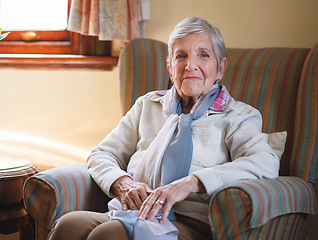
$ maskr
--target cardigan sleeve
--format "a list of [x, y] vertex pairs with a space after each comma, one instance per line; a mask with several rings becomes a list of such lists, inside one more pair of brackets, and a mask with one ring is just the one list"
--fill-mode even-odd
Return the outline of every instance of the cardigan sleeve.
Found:
[[117, 127], [111, 131], [99, 145], [93, 148], [87, 160], [88, 170], [93, 179], [108, 196], [114, 197], [110, 190], [111, 185], [119, 178], [123, 176], [130, 176], [127, 172], [127, 166], [131, 156], [135, 153], [138, 140], [138, 130], [141, 107], [140, 108], [141, 102], [139, 98], [135, 104], [120, 121]]
[[194, 175], [198, 177], [205, 187], [208, 195], [210, 196], [219, 189], [233, 182], [245, 179], [251, 179], [274, 178], [278, 177], [279, 165], [279, 160], [277, 156], [269, 145], [267, 135], [261, 132], [262, 124], [262, 118], [260, 112], [248, 105], [240, 103], [229, 113], [227, 117], [233, 120], [225, 131], [225, 142], [231, 159], [232, 160], [223, 164], [210, 167], [193, 172]]

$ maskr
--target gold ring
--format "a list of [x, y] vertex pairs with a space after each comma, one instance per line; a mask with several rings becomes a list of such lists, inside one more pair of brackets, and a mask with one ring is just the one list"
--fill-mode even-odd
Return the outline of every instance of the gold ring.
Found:
[[156, 203], [158, 206], [158, 204], [162, 206], [164, 203], [164, 201], [159, 199], [157, 199]]

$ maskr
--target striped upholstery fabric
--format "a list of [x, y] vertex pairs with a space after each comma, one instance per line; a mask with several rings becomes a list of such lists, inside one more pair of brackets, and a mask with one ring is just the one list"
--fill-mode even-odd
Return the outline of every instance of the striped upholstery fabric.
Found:
[[[49, 230], [56, 219], [68, 212], [79, 210], [90, 210], [102, 212], [107, 211], [107, 204], [108, 198], [95, 183], [90, 176], [85, 165], [71, 165], [52, 169], [39, 173], [29, 178], [24, 187], [24, 203], [29, 213], [37, 222], [39, 228], [42, 226], [44, 230], [39, 229], [38, 234], [45, 234], [49, 233], [45, 229]], [[38, 236], [38, 239], [45, 239], [44, 236]]]
[[167, 45], [160, 41], [148, 39], [136, 39], [126, 44], [120, 55], [119, 62], [120, 95], [122, 114], [123, 115], [128, 111], [135, 102], [138, 97], [143, 95], [148, 92], [155, 90], [160, 90], [170, 88], [171, 83], [166, 63], [167, 55]]
[[267, 240], [272, 239], [278, 239], [297, 240], [301, 240], [305, 239], [307, 215], [303, 214], [289, 214], [271, 220], [262, 226], [256, 229], [253, 229], [249, 235], [249, 239]]
[[317, 213], [317, 209], [315, 192], [313, 187], [309, 182], [297, 177], [280, 177], [276, 179], [252, 180], [246, 180], [234, 183], [229, 185], [214, 195], [211, 200], [211, 206], [209, 214], [215, 239], [230, 239], [240, 235], [242, 239], [246, 239], [250, 229], [254, 229], [265, 224], [269, 221], [279, 216], [296, 213], [300, 213], [313, 214]]
[[298, 92], [296, 108], [295, 127], [295, 135], [293, 141], [293, 145], [291, 158], [290, 167], [290, 175], [301, 177], [316, 184], [318, 183], [318, 173], [317, 169], [318, 155], [318, 85], [318, 42], [311, 50], [307, 58], [303, 68]]

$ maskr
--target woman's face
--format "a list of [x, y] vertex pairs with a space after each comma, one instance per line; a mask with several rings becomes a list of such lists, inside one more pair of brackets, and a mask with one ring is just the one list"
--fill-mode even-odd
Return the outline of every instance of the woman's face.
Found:
[[174, 43], [171, 63], [170, 67], [168, 61], [168, 67], [171, 78], [181, 98], [186, 102], [191, 101], [193, 105], [200, 96], [207, 94], [217, 79], [222, 79], [226, 65], [226, 58], [221, 65], [221, 71], [219, 72], [216, 58], [213, 52], [213, 46], [212, 41], [208, 33], [192, 33], [183, 38], [179, 39]]

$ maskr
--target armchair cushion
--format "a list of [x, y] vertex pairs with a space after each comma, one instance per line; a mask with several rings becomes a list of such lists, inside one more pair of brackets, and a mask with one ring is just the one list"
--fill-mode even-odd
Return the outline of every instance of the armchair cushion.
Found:
[[212, 226], [212, 231], [218, 235], [217, 239], [230, 239], [241, 235], [251, 229], [256, 228], [279, 216], [296, 213], [317, 214], [316, 197], [313, 186], [309, 182], [297, 177], [280, 177], [276, 179], [246, 180], [240, 181], [229, 185], [218, 192], [211, 198], [209, 215]]
[[287, 138], [287, 132], [285, 131], [281, 132], [277, 132], [269, 134], [268, 135], [268, 142], [271, 147], [275, 153], [278, 157], [280, 159], [284, 152], [286, 140]]

